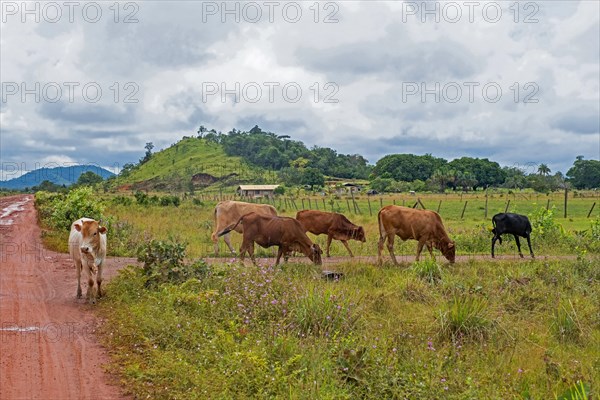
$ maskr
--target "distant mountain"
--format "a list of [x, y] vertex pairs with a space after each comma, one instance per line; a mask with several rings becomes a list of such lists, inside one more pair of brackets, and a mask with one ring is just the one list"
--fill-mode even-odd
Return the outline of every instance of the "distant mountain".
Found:
[[46, 168], [42, 168], [30, 171], [19, 177], [5, 181], [0, 181], [0, 188], [19, 190], [36, 186], [46, 180], [56, 184], [68, 186], [76, 182], [81, 174], [86, 172], [91, 171], [105, 179], [115, 175], [111, 172], [98, 166], [90, 165], [77, 165], [77, 166]]

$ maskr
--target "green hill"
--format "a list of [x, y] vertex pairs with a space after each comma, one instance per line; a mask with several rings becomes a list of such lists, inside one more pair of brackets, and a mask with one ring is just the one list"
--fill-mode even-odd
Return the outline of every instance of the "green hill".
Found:
[[161, 151], [154, 153], [149, 161], [137, 166], [133, 170], [123, 172], [115, 181], [116, 186], [122, 190], [134, 189], [151, 190], [167, 190], [186, 191], [190, 189], [213, 188], [233, 186], [243, 183], [272, 183], [276, 178], [275, 174], [258, 167], [252, 166], [247, 163], [240, 157], [226, 155], [221, 145], [204, 139], [185, 137], [182, 140]]

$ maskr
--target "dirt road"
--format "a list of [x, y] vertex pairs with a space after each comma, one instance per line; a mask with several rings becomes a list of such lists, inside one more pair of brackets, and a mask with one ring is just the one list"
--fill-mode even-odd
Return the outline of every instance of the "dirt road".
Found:
[[[76, 300], [76, 279], [74, 267], [66, 255], [45, 250], [42, 246], [32, 196], [13, 196], [0, 199], [0, 399], [123, 399], [122, 390], [114, 384], [116, 379], [104, 372], [103, 365], [109, 361], [106, 352], [98, 343], [94, 334], [97, 324], [92, 308], [81, 300]], [[107, 264], [106, 278], [112, 277], [124, 261], [112, 259]]]

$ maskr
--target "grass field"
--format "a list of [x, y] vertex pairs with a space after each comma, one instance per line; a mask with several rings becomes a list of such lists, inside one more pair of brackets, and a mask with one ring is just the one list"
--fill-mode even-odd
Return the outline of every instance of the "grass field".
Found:
[[[485, 194], [402, 196], [375, 196], [367, 200], [367, 196], [357, 196], [356, 203], [362, 214], [356, 214], [350, 197], [325, 199], [325, 207], [329, 212], [333, 209], [346, 215], [354, 222], [365, 227], [367, 243], [352, 242], [356, 255], [376, 255], [379, 234], [377, 226], [377, 213], [381, 205], [394, 204], [412, 206], [419, 198], [426, 208], [437, 210], [441, 200], [440, 212], [451, 237], [457, 241], [459, 254], [488, 254], [491, 241], [491, 218], [495, 213], [504, 211], [510, 199], [509, 211], [525, 214], [532, 214], [547, 206], [550, 199], [550, 209], [554, 211], [553, 220], [562, 227], [567, 235], [573, 236], [577, 232], [589, 230], [593, 220], [600, 217], [600, 201], [589, 192], [587, 197], [569, 197], [568, 202], [568, 218], [562, 218], [564, 197], [562, 193], [549, 196], [532, 194], [517, 196], [505, 194], [490, 195], [488, 199], [488, 219], [484, 218], [485, 212]], [[107, 214], [114, 216], [116, 220], [129, 222], [138, 230], [160, 239], [166, 239], [171, 236], [187, 242], [189, 257], [203, 257], [214, 253], [210, 238], [213, 224], [214, 196], [205, 197], [202, 205], [195, 205], [187, 199], [180, 207], [139, 206], [135, 204], [127, 206], [107, 203]], [[273, 202], [281, 215], [295, 216], [296, 208], [309, 207], [308, 197], [296, 198], [293, 204], [287, 197]], [[575, 248], [569, 244], [565, 246], [544, 246], [543, 251], [549, 254], [574, 253]], [[404, 244], [398, 243], [400, 254], [414, 254], [417, 243], [410, 241]], [[516, 254], [516, 246], [509, 241], [498, 248], [499, 254]], [[323, 197], [311, 197], [310, 208], [323, 210]], [[333, 242], [333, 255], [346, 255], [345, 249], [339, 242]], [[239, 248], [242, 235], [232, 234], [232, 241], [235, 248]], [[534, 252], [544, 244], [533, 236]], [[586, 216], [595, 201], [597, 203], [590, 218]], [[325, 243], [325, 237], [321, 236], [316, 239], [322, 247]], [[466, 201], [467, 207], [461, 220], [461, 214]], [[226, 247], [220, 239], [220, 248], [225, 251]], [[369, 214], [369, 201], [372, 207]], [[351, 212], [347, 212], [349, 204]]]

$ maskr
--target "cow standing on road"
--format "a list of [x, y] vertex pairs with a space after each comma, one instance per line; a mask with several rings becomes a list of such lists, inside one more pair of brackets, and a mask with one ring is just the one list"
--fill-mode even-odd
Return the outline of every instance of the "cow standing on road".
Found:
[[351, 257], [354, 257], [349, 247], [347, 241], [351, 239], [363, 242], [366, 241], [364, 227], [355, 225], [347, 219], [344, 215], [337, 213], [312, 210], [303, 210], [296, 213], [296, 218], [308, 232], [316, 235], [327, 234], [326, 256], [330, 258], [330, 246], [332, 239], [340, 240], [348, 251]]
[[[215, 206], [214, 215], [214, 230], [211, 237], [214, 245], [215, 254], [218, 255], [219, 250], [218, 243], [219, 232], [221, 232], [229, 226], [236, 223], [244, 215], [253, 212], [261, 215], [270, 216], [277, 216], [277, 211], [273, 206], [266, 204], [258, 204], [235, 201], [221, 201]], [[233, 255], [235, 251], [231, 244], [229, 233], [223, 234], [225, 242]], [[240, 223], [234, 230], [239, 233], [243, 233], [243, 227]]]
[[101, 284], [102, 280], [103, 265], [106, 255], [106, 227], [100, 226], [99, 222], [89, 218], [82, 218], [72, 223], [69, 239], [69, 251], [76, 267], [78, 284], [77, 295], [78, 300], [82, 297], [81, 282], [81, 273], [84, 269], [88, 279], [88, 289], [86, 293], [86, 297], [90, 304], [95, 304], [97, 298], [102, 296]]
[[299, 251], [305, 254], [314, 264], [319, 265], [322, 263], [321, 256], [322, 252], [319, 246], [311, 241], [306, 234], [300, 222], [292, 218], [286, 217], [266, 216], [253, 212], [241, 217], [235, 224], [230, 226], [218, 233], [218, 237], [225, 235], [240, 225], [244, 225], [243, 234], [243, 241], [240, 250], [240, 257], [243, 262], [246, 251], [255, 265], [254, 248], [255, 242], [264, 248], [274, 246], [278, 246], [277, 260], [275, 266], [279, 264], [282, 255], [290, 253], [292, 251]]
[[455, 242], [450, 239], [445, 230], [441, 217], [436, 212], [428, 210], [421, 210], [399, 206], [390, 205], [383, 208], [379, 211], [378, 216], [380, 239], [378, 245], [378, 263], [380, 266], [383, 262], [382, 253], [384, 244], [387, 238], [387, 247], [394, 264], [398, 264], [393, 249], [395, 236], [397, 235], [403, 240], [413, 239], [418, 241], [416, 260], [418, 261], [423, 247], [426, 245], [433, 259], [433, 248], [439, 249], [442, 253], [451, 263], [455, 263]]
[[526, 238], [532, 259], [534, 256], [531, 245], [530, 236], [532, 229], [531, 224], [527, 216], [511, 213], [500, 213], [492, 216], [492, 222], [493, 226], [492, 233], [493, 233], [491, 253], [492, 258], [495, 258], [494, 251], [495, 243], [497, 239], [502, 244], [501, 234], [513, 234], [517, 245], [520, 257], [523, 258], [520, 245], [519, 236]]

